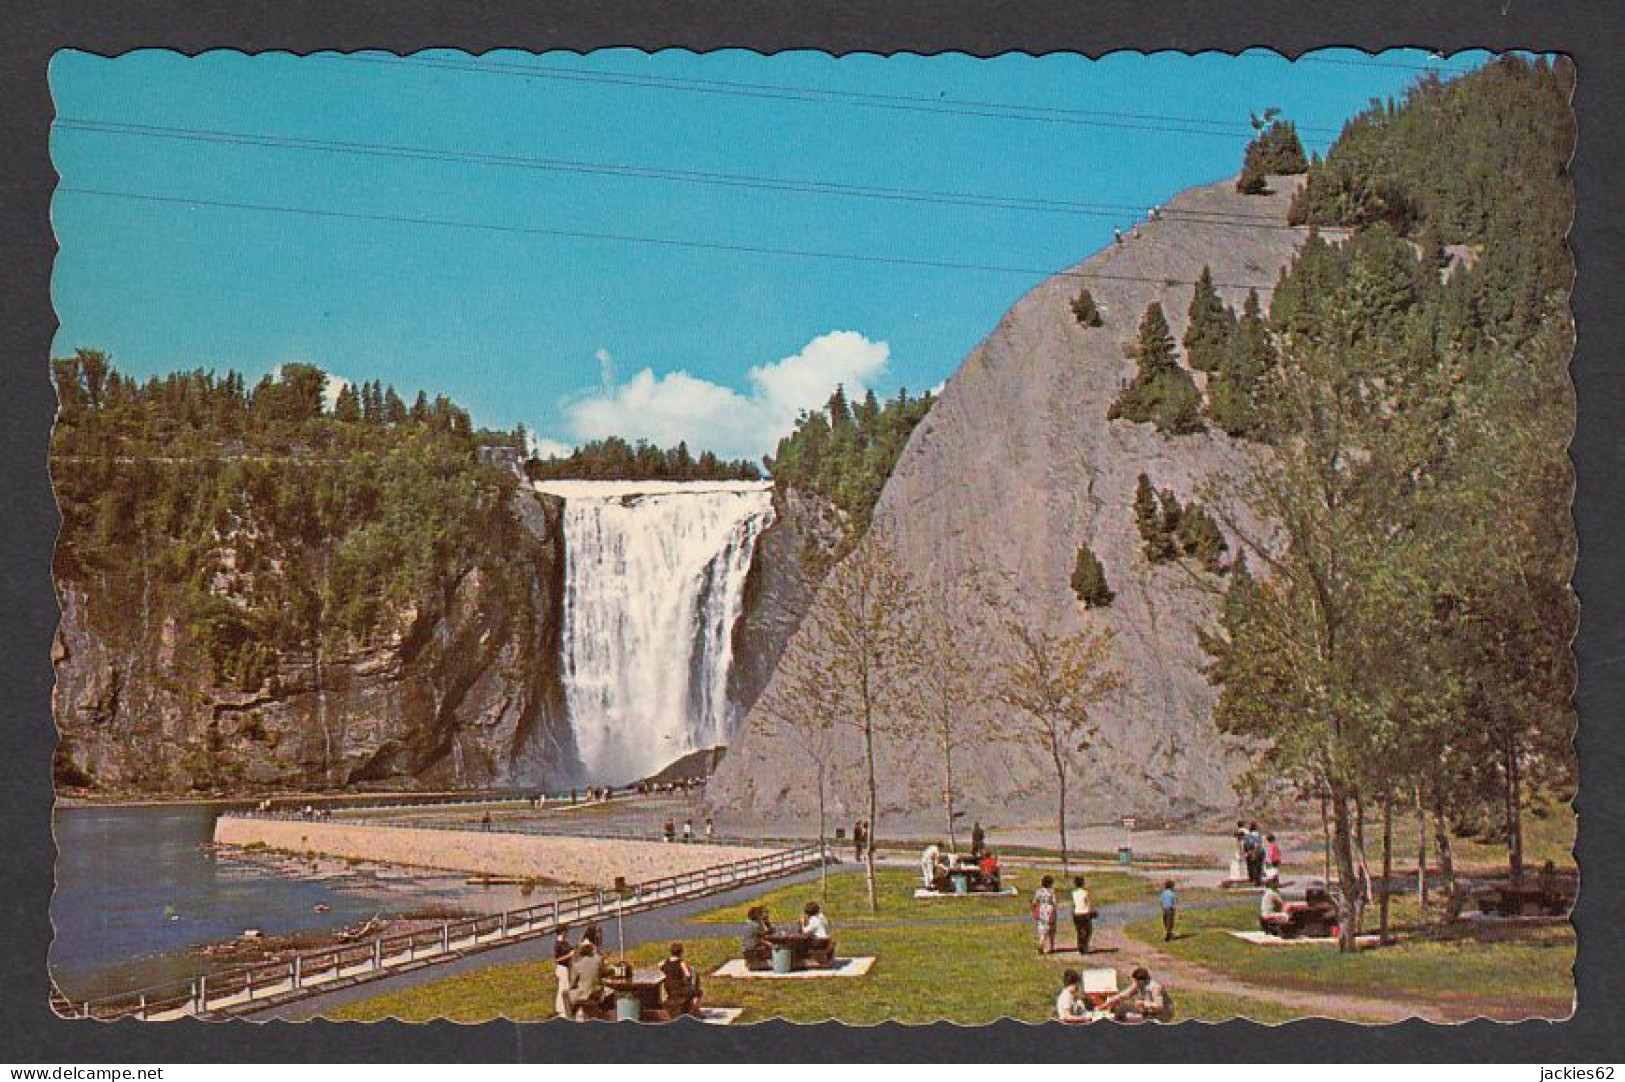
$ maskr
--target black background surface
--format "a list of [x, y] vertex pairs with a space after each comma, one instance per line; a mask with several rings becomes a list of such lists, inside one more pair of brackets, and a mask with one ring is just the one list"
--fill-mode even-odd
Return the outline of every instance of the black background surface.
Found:
[[[1625, 567], [1620, 543], [1625, 471], [1621, 298], [1625, 296], [1625, 212], [1621, 209], [1625, 23], [1614, 3], [1431, 2], [1390, 5], [1267, 0], [1237, 3], [1029, 0], [984, 5], [921, 1], [860, 6], [839, 0], [677, 3], [594, 0], [541, 4], [509, 0], [258, 4], [203, 0], [112, 3], [0, 2], [0, 262], [7, 284], [0, 297], [0, 466], [6, 478], [0, 520], [0, 831], [6, 853], [0, 894], [0, 1061], [51, 1064], [259, 1061], [983, 1061], [1538, 1061], [1555, 1064], [1625, 1060], [1625, 959], [1621, 951], [1622, 745], [1619, 704], [1625, 697]], [[55, 322], [48, 289], [55, 246], [47, 221], [54, 176], [46, 148], [51, 111], [45, 66], [59, 47], [115, 54], [138, 48], [276, 50], [461, 48], [588, 49], [613, 46], [937, 53], [1192, 51], [1270, 46], [1287, 55], [1330, 46], [1520, 49], [1568, 53], [1578, 64], [1577, 214], [1570, 242], [1579, 268], [1574, 304], [1580, 339], [1572, 367], [1580, 414], [1573, 450], [1579, 535], [1580, 793], [1577, 1014], [1567, 1023], [1364, 1026], [1321, 1022], [1067, 1029], [1007, 1022], [985, 1028], [763, 1024], [749, 1027], [395, 1024], [93, 1023], [57, 1020], [47, 1007], [46, 957], [54, 854], [50, 824], [52, 748], [50, 640], [58, 617], [49, 566], [58, 520], [47, 473], [47, 444], [55, 402], [46, 363]]]

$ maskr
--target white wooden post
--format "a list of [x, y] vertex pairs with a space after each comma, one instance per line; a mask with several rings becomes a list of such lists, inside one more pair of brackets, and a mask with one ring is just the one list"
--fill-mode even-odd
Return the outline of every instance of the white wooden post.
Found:
[[450, 949], [449, 922], [443, 922], [441, 932], [441, 947], [443, 952], [449, 952]]
[[376, 971], [382, 967], [382, 939], [374, 939], [373, 944], [373, 969]]
[[296, 955], [292, 960], [291, 973], [291, 987], [296, 990], [301, 988], [302, 984], [302, 958]]

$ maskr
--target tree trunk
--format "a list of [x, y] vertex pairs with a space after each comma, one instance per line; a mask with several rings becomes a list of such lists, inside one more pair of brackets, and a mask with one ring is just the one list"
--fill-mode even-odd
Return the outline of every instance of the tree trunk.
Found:
[[820, 762], [817, 773], [818, 795], [818, 832], [820, 851], [820, 898], [827, 902], [828, 895], [827, 880], [828, 856], [826, 838], [826, 777], [827, 767]]
[[877, 780], [874, 741], [873, 719], [866, 718], [864, 728], [867, 777], [867, 836], [865, 840], [865, 869], [867, 902], [871, 913], [878, 911], [874, 852], [877, 829]]
[[1449, 915], [1455, 917], [1456, 893], [1456, 884], [1448, 816], [1436, 786], [1434, 797], [1434, 839], [1441, 870], [1440, 888], [1445, 894]]
[[1392, 874], [1393, 850], [1392, 842], [1393, 808], [1392, 791], [1384, 792], [1382, 808], [1383, 815], [1382, 832], [1382, 872], [1380, 890], [1380, 940], [1388, 943], [1390, 923], [1390, 896], [1389, 885]]
[[1515, 742], [1509, 741], [1507, 751], [1506, 830], [1511, 882], [1515, 886], [1521, 885], [1523, 877], [1523, 844], [1521, 814], [1521, 766], [1519, 753]]
[[1329, 803], [1329, 797], [1324, 784], [1321, 790], [1321, 819], [1323, 842], [1323, 882], [1329, 886], [1332, 881], [1331, 868], [1331, 837]]
[[1422, 783], [1418, 781], [1415, 791], [1415, 807], [1418, 825], [1417, 842], [1417, 892], [1419, 905], [1425, 913], [1428, 902], [1427, 858], [1428, 833], [1427, 828], [1427, 812], [1424, 800]]
[[952, 738], [945, 735], [944, 742], [944, 798], [947, 832], [950, 852], [958, 852], [956, 833], [952, 759]]
[[1340, 778], [1329, 779], [1330, 800], [1333, 826], [1332, 849], [1337, 868], [1341, 895], [1338, 942], [1339, 951], [1351, 952], [1357, 949], [1359, 927], [1361, 916], [1361, 887], [1355, 866], [1353, 834], [1350, 811], [1350, 798], [1347, 786]]
[[1059, 798], [1057, 810], [1058, 816], [1058, 836], [1063, 877], [1069, 873], [1069, 860], [1066, 829], [1067, 778], [1064, 763], [1057, 757], [1057, 773]]

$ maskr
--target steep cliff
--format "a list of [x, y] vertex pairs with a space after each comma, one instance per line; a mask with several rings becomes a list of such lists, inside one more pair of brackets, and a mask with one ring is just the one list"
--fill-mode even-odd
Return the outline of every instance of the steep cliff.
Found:
[[[557, 662], [563, 556], [559, 502], [520, 489], [512, 492], [487, 549], [445, 571], [428, 594], [389, 609], [380, 620], [384, 630], [363, 640], [337, 633], [321, 636], [311, 648], [276, 651], [270, 670], [245, 691], [240, 681], [223, 681], [172, 587], [148, 577], [141, 582], [86, 573], [58, 576], [63, 616], [55, 646], [55, 714], [61, 736], [56, 771], [59, 784], [105, 793], [173, 794], [194, 791], [537, 785], [571, 783], [579, 769], [564, 712]], [[240, 547], [227, 536], [215, 553], [227, 566], [239, 566]], [[214, 596], [231, 605], [237, 580], [218, 577]]]
[[[1123, 240], [1025, 295], [953, 375], [930, 414], [916, 428], [880, 498], [872, 528], [894, 546], [904, 566], [916, 573], [960, 578], [978, 569], [994, 571], [1004, 609], [1048, 629], [1107, 626], [1117, 631], [1116, 663], [1127, 683], [1124, 693], [1097, 713], [1101, 732], [1093, 750], [1076, 756], [1073, 811], [1089, 818], [1128, 813], [1176, 817], [1213, 811], [1233, 804], [1231, 785], [1242, 761], [1212, 725], [1213, 693], [1196, 632], [1211, 621], [1224, 581], [1186, 561], [1152, 565], [1143, 554], [1132, 506], [1140, 473], [1186, 500], [1203, 495], [1210, 479], [1240, 477], [1256, 450], [1213, 430], [1185, 436], [1163, 436], [1151, 425], [1107, 420], [1108, 408], [1136, 369], [1126, 350], [1149, 303], [1161, 302], [1177, 341], [1185, 328], [1195, 280], [1207, 265], [1225, 301], [1239, 310], [1250, 284], [1264, 297], [1307, 233], [1285, 221], [1297, 178], [1270, 178], [1271, 195], [1240, 196], [1230, 181], [1186, 191]], [[963, 752], [959, 764], [963, 806], [974, 814], [1040, 819], [1051, 812], [1052, 772], [1039, 756], [996, 739], [1009, 720], [986, 702], [966, 705], [985, 714], [985, 736]], [[758, 703], [707, 793], [718, 806], [753, 815], [780, 817], [806, 809], [814, 797], [794, 753], [762, 729]], [[895, 738], [885, 742], [882, 803], [890, 814], [920, 812], [940, 806], [940, 785], [921, 777], [918, 750]], [[1098, 556], [1117, 598], [1109, 608], [1084, 610], [1067, 584], [1080, 543]], [[1085, 283], [1102, 311], [1101, 327], [1081, 326], [1070, 304]], [[1256, 530], [1243, 507], [1218, 509]], [[837, 799], [852, 806], [852, 784], [842, 784]], [[770, 682], [762, 701], [779, 692]]]

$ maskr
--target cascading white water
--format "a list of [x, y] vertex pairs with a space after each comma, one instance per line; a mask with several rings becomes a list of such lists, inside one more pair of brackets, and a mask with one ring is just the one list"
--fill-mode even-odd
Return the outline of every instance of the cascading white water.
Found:
[[691, 751], [724, 743], [729, 735], [727, 680], [733, 658], [732, 633], [743, 607], [743, 589], [759, 536], [773, 520], [770, 482], [610, 482], [538, 482], [536, 490], [562, 498], [566, 568], [561, 644], [566, 702], [577, 748], [591, 784], [618, 783], [645, 777]]

